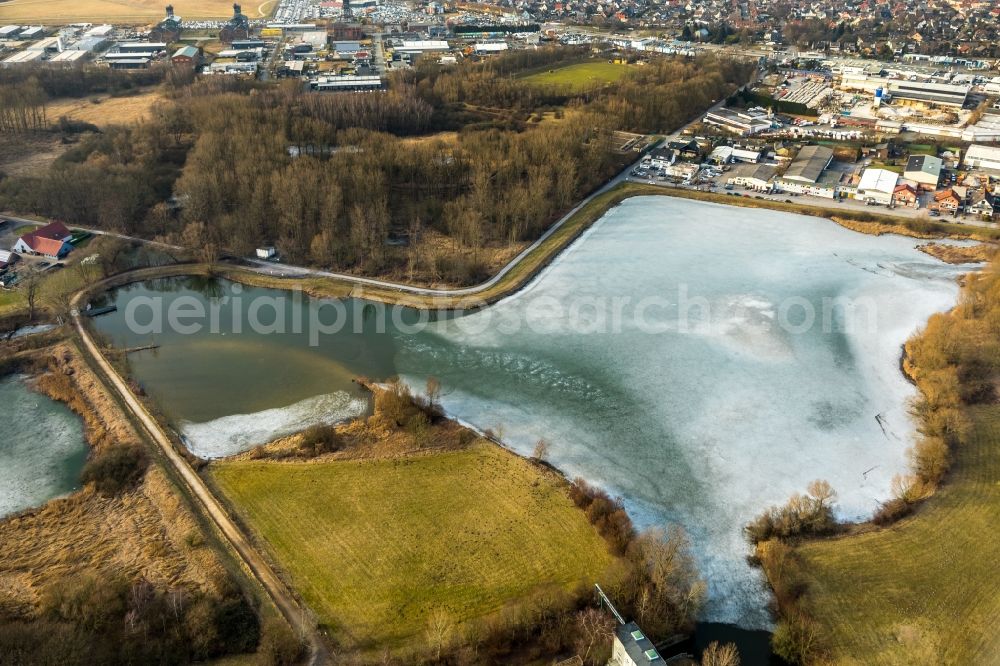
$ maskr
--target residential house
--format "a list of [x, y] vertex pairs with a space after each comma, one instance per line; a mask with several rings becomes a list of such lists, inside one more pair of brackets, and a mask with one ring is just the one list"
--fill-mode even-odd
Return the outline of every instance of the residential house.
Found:
[[650, 163], [651, 168], [662, 169], [671, 165], [675, 160], [674, 151], [668, 148], [661, 147], [654, 150], [649, 153]]
[[994, 195], [988, 192], [976, 191], [971, 196], [969, 205], [966, 208], [967, 212], [974, 214], [982, 218], [992, 220], [998, 212], [997, 208], [1000, 203]]
[[905, 183], [897, 185], [893, 193], [893, 203], [898, 206], [917, 208], [919, 205], [919, 200], [917, 192], [913, 185]]
[[684, 141], [682, 140], [672, 140], [667, 142], [666, 147], [675, 151], [684, 159], [698, 159], [701, 153], [700, 148], [697, 142], [693, 140]]
[[953, 187], [939, 191], [934, 194], [934, 200], [927, 206], [931, 210], [948, 213], [954, 213], [962, 206], [964, 197], [960, 197]]
[[62, 258], [72, 250], [72, 246], [68, 242], [72, 236], [67, 227], [62, 222], [54, 222], [26, 234], [22, 235], [13, 246], [13, 252], [43, 256], [55, 259]]

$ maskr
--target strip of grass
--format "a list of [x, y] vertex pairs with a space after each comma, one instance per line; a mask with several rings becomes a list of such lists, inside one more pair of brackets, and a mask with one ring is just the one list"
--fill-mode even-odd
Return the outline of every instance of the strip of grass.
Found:
[[943, 488], [916, 515], [889, 528], [836, 539], [809, 542], [797, 548], [809, 588], [805, 607], [821, 628], [823, 641], [831, 649], [835, 663], [906, 664], [994, 664], [1000, 654], [1000, 633], [995, 630], [996, 617], [1000, 617], [1000, 539], [995, 538], [1000, 509], [1000, 406], [993, 405], [970, 410], [975, 424], [974, 436], [956, 452], [955, 469]]
[[467, 449], [401, 458], [304, 462], [241, 461], [214, 463], [208, 472], [243, 519], [264, 542], [293, 585], [338, 641], [355, 646], [401, 647], [424, 634], [430, 614], [441, 608], [459, 622], [483, 617], [552, 586], [569, 587], [602, 579], [615, 564], [604, 542], [571, 501], [562, 478], [491, 444], [477, 444]]
[[592, 61], [562, 67], [532, 74], [522, 79], [529, 84], [544, 87], [548, 87], [576, 92], [615, 82], [622, 78], [628, 70], [629, 65], [609, 63], [605, 61]]

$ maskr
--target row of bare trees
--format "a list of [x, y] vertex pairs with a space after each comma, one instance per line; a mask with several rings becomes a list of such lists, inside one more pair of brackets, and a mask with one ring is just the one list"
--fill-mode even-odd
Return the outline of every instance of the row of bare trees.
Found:
[[0, 133], [13, 133], [39, 130], [47, 127], [46, 107], [47, 97], [37, 81], [30, 80], [24, 82], [0, 87]]

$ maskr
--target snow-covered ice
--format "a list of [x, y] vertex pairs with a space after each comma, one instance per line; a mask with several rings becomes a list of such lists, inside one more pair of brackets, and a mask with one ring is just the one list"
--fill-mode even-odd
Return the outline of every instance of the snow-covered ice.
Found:
[[501, 426], [506, 440], [526, 454], [540, 436], [551, 442], [550, 460], [571, 476], [580, 475], [622, 495], [639, 525], [676, 521], [688, 530], [711, 591], [706, 619], [756, 628], [768, 627], [767, 598], [758, 573], [749, 567], [741, 527], [768, 505], [781, 502], [816, 478], [828, 479], [839, 493], [839, 515], [848, 519], [866, 518], [887, 495], [893, 475], [904, 470], [914, 428], [906, 407], [915, 392], [898, 370], [902, 343], [934, 313], [952, 307], [958, 292], [955, 277], [961, 272], [918, 251], [913, 238], [863, 236], [816, 218], [666, 198], [634, 198], [617, 207], [524, 291], [483, 312], [439, 325], [433, 333], [400, 338], [399, 370], [418, 388], [428, 374], [442, 379], [446, 410], [483, 428]]

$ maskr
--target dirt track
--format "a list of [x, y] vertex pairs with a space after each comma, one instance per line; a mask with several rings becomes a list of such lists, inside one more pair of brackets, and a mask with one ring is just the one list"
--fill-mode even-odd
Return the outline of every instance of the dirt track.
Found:
[[328, 655], [322, 637], [289, 590], [227, 513], [198, 474], [176, 450], [158, 423], [135, 397], [122, 379], [104, 357], [83, 325], [78, 310], [79, 301], [86, 294], [82, 292], [74, 298], [74, 325], [83, 343], [82, 350], [90, 355], [109, 381], [111, 389], [120, 396], [124, 404], [146, 431], [151, 440], [158, 446], [169, 463], [183, 480], [200, 507], [217, 526], [244, 564], [263, 588], [278, 609], [293, 628], [309, 645], [308, 664], [324, 664], [328, 662]]

